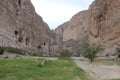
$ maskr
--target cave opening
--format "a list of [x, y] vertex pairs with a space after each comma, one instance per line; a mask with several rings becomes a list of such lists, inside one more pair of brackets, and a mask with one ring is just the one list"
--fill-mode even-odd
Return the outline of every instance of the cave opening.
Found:
[[19, 37], [18, 41], [21, 42], [23, 41], [23, 38], [21, 37]]
[[21, 7], [21, 0], [18, 0], [18, 3]]
[[39, 46], [37, 48], [42, 50], [42, 48], [43, 47]]
[[26, 38], [25, 41], [26, 41], [26, 45], [28, 45], [29, 39], [30, 38]]
[[106, 54], [106, 58], [107, 57], [110, 55]]
[[15, 31], [15, 36], [17, 36], [18, 35], [18, 31], [16, 29]]
[[44, 47], [46, 44], [47, 43], [43, 43]]

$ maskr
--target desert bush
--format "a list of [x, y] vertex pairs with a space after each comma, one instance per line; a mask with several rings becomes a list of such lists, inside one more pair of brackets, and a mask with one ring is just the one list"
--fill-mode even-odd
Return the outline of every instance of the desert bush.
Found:
[[7, 47], [3, 46], [4, 47], [0, 47], [0, 54], [3, 54], [5, 51], [10, 53], [14, 53], [22, 55], [25, 55], [25, 51], [21, 49], [11, 47]]
[[21, 55], [25, 55], [25, 51], [21, 49], [10, 47], [6, 47], [6, 52], [19, 54]]
[[120, 54], [119, 53], [118, 58], [120, 58]]
[[118, 54], [119, 52], [120, 54], [120, 48], [116, 48]]
[[0, 55], [2, 55], [4, 53], [5, 49], [4, 47], [0, 47]]
[[117, 48], [118, 58], [120, 58], [120, 48]]
[[64, 50], [60, 53], [60, 57], [68, 57], [72, 56], [72, 52], [71, 52], [68, 50]]
[[96, 57], [96, 54], [101, 51], [103, 50], [102, 46], [94, 44], [91, 45], [87, 44], [84, 46], [83, 53], [84, 57], [88, 58], [92, 63]]
[[33, 56], [37, 56], [44, 57], [42, 56], [46, 53], [38, 51], [37, 51], [35, 52], [31, 52], [30, 55]]

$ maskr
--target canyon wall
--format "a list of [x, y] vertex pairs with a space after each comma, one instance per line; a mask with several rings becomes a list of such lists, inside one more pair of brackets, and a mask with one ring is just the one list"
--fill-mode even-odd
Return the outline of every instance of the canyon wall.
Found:
[[18, 48], [36, 50], [44, 52], [49, 55], [56, 55], [56, 54], [61, 52], [65, 49], [66, 49], [74, 53], [75, 53], [86, 43], [94, 44], [98, 44], [102, 45], [105, 49], [106, 55], [110, 54], [114, 55], [115, 54], [117, 49], [119, 49], [120, 45], [120, 1], [118, 0], [95, 0], [90, 6], [88, 10], [82, 11], [73, 16], [69, 21], [59, 26], [54, 30], [50, 30], [48, 25], [42, 19], [42, 17], [37, 14], [30, 0], [2, 0], [0, 3], [0, 46], [8, 46]]
[[104, 47], [104, 52], [102, 52], [104, 56], [107, 55], [111, 55], [111, 56], [116, 54], [118, 49], [120, 48], [120, 0], [95, 0], [90, 6], [88, 10], [84, 11], [82, 11], [78, 13], [70, 19], [71, 20], [59, 26], [57, 29], [62, 30], [62, 33], [60, 30], [60, 35], [62, 35], [63, 45], [63, 49], [67, 49], [74, 52], [78, 49], [84, 45], [84, 43], [96, 44], [101, 45]]
[[48, 26], [37, 13], [36, 13], [34, 8], [30, 0], [3, 0], [1, 1], [0, 2], [0, 45], [3, 46], [18, 47], [16, 48], [28, 49], [39, 50], [44, 52], [48, 54], [52, 54], [53, 52], [53, 46], [52, 48], [55, 39], [53, 39], [52, 35], [56, 35], [51, 33], [53, 32], [50, 30]]
[[103, 45], [106, 48], [111, 49], [111, 50], [107, 52], [111, 52], [109, 54], [111, 53], [114, 54], [112, 51], [116, 50], [115, 49], [120, 47], [120, 0], [95, 0], [90, 6], [89, 11], [88, 9], [89, 14], [89, 18], [88, 22], [89, 28], [89, 40], [91, 44], [94, 43]]
[[66, 49], [72, 52], [76, 53], [80, 48], [83, 44], [88, 42], [88, 24], [87, 26], [88, 22], [88, 17], [87, 17], [88, 15], [88, 11], [86, 10], [87, 11], [82, 11], [73, 16], [70, 20], [71, 21], [66, 22], [58, 27], [56, 30], [56, 31], [58, 30], [60, 31], [56, 33], [59, 33], [59, 36], [61, 36], [63, 43], [63, 49]]

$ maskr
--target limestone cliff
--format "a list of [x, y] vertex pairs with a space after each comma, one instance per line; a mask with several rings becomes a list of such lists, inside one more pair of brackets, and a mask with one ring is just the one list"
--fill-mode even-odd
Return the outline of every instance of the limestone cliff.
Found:
[[94, 43], [101, 44], [107, 48], [119, 48], [120, 46], [120, 0], [95, 0], [92, 4], [89, 9], [89, 19], [88, 23], [89, 27], [89, 34], [90, 32], [89, 37], [90, 43]]
[[70, 21], [67, 22], [59, 26], [56, 30], [58, 31], [58, 30], [60, 31], [56, 33], [59, 33], [59, 37], [60, 35], [63, 41], [63, 49], [68, 49], [70, 51], [75, 52], [79, 49], [81, 49], [79, 48], [83, 45], [81, 44], [88, 42], [88, 32], [87, 28], [88, 30], [87, 26], [88, 28], [87, 21], [88, 23], [87, 19], [88, 21], [87, 13], [88, 15], [87, 11], [82, 11], [78, 13], [71, 18]]
[[3, 46], [10, 46], [20, 48], [29, 49], [33, 49], [42, 51], [47, 53], [50, 54], [50, 50], [52, 54], [51, 47], [53, 38], [50, 36], [51, 32], [48, 26], [37, 13], [36, 13], [34, 8], [30, 0], [4, 0], [0, 1], [0, 45]]

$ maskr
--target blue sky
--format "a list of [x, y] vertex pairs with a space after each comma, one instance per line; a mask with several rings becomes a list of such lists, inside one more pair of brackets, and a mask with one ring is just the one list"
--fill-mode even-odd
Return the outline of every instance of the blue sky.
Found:
[[31, 1], [33, 4], [37, 13], [41, 16], [46, 23], [48, 23], [48, 24], [50, 28], [50, 29], [54, 29], [61, 24], [67, 21], [74, 15], [79, 12], [79, 11], [88, 9], [89, 5], [95, 0], [31, 0]]

